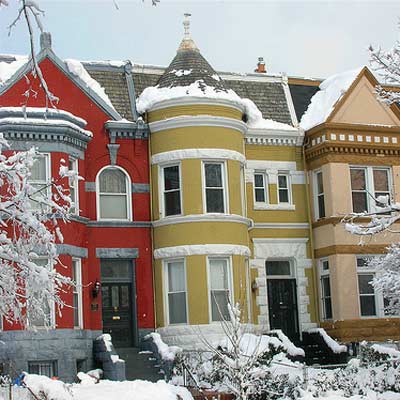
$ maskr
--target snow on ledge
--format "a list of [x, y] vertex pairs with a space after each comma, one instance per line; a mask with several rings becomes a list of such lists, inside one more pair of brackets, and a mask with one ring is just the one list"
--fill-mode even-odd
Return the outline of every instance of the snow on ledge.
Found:
[[165, 343], [163, 341], [160, 334], [155, 332], [145, 335], [145, 339], [147, 339], [151, 338], [157, 347], [160, 357], [165, 361], [173, 361], [178, 353], [182, 352], [182, 348], [181, 348], [177, 346], [169, 346]]
[[341, 345], [337, 343], [334, 339], [329, 336], [323, 328], [313, 328], [306, 331], [309, 333], [317, 333], [321, 335], [327, 345], [333, 352], [337, 354], [347, 352], [347, 348], [345, 345]]
[[362, 67], [332, 76], [322, 82], [319, 86], [321, 90], [315, 94], [312, 98], [308, 108], [301, 118], [300, 125], [304, 130], [308, 130], [320, 124], [325, 122], [333, 110], [335, 105], [342, 97], [346, 92], [362, 70]]
[[209, 254], [214, 255], [233, 255], [250, 256], [250, 249], [246, 246], [241, 245], [221, 244], [205, 244], [203, 245], [186, 245], [167, 247], [156, 249], [154, 251], [154, 258], [157, 259], [175, 257], [189, 256], [194, 255], [205, 255]]
[[386, 346], [382, 344], [373, 344], [371, 347], [373, 350], [381, 354], [385, 354], [389, 356], [390, 356], [391, 359], [400, 359], [400, 351], [399, 351], [394, 348]]
[[295, 346], [285, 334], [279, 329], [275, 329], [277, 330], [271, 330], [270, 332], [271, 334], [275, 334], [281, 342], [282, 342], [283, 346], [289, 355], [294, 356], [292, 357], [300, 356], [304, 357], [305, 353], [303, 349]]

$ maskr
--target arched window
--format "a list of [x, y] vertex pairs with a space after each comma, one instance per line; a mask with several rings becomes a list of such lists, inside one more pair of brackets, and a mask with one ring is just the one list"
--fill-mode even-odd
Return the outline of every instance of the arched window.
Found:
[[130, 219], [131, 210], [130, 181], [126, 173], [121, 169], [117, 167], [107, 167], [100, 172], [98, 176], [97, 188], [98, 192], [98, 219], [103, 220], [125, 220]]

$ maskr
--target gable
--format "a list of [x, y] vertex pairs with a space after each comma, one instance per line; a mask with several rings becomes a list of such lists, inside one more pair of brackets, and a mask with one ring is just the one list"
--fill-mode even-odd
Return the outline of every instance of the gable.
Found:
[[330, 122], [337, 123], [373, 125], [381, 125], [400, 126], [400, 120], [392, 110], [390, 107], [380, 102], [376, 97], [374, 84], [364, 74], [353, 89], [339, 106], [330, 120]]

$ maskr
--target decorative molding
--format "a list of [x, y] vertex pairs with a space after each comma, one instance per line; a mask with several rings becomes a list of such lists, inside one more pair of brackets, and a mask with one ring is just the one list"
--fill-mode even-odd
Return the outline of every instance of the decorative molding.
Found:
[[108, 121], [105, 123], [105, 127], [109, 134], [111, 144], [115, 144], [117, 139], [148, 139], [149, 129], [148, 124], [144, 123], [143, 119], [139, 117], [136, 122], [126, 121]]
[[253, 228], [256, 229], [309, 229], [310, 225], [307, 223], [254, 223]]
[[132, 187], [131, 192], [134, 193], [149, 193], [150, 191], [150, 186], [149, 184], [139, 183], [132, 183]]
[[120, 145], [118, 144], [107, 144], [108, 149], [109, 153], [110, 161], [110, 165], [115, 166], [117, 163], [117, 156]]
[[165, 152], [156, 154], [152, 156], [151, 160], [151, 164], [158, 164], [165, 163], [171, 161], [181, 160], [186, 159], [210, 159], [227, 160], [231, 160], [238, 161], [243, 164], [247, 161], [244, 155], [236, 151], [223, 149], [209, 148], [198, 148], [196, 149], [184, 149]]
[[96, 248], [96, 257], [99, 258], [108, 258], [127, 259], [138, 258], [139, 256], [139, 249], [137, 248]]
[[246, 246], [241, 245], [225, 244], [205, 244], [201, 245], [185, 245], [168, 247], [156, 249], [154, 251], [154, 258], [159, 259], [175, 257], [182, 257], [196, 255], [231, 255], [250, 256], [250, 249]]
[[73, 257], [86, 258], [88, 257], [88, 250], [87, 248], [79, 247], [74, 245], [64, 244], [57, 244], [56, 246], [58, 254], [62, 254], [69, 255]]
[[251, 145], [257, 145], [280, 146], [295, 146], [299, 147], [303, 145], [304, 137], [304, 131], [299, 128], [294, 128], [293, 131], [289, 130], [261, 129], [248, 129], [248, 130], [245, 136], [245, 140], [246, 144]]
[[190, 126], [200, 127], [205, 126], [219, 127], [237, 130], [243, 134], [247, 131], [247, 125], [243, 122], [235, 119], [223, 117], [209, 116], [205, 116], [201, 115], [199, 116], [185, 116], [175, 117], [155, 122], [149, 123], [151, 133], [155, 133], [161, 131], [170, 129], [183, 128]]
[[293, 211], [296, 209], [295, 204], [282, 203], [278, 204], [264, 204], [256, 203], [253, 205], [253, 209], [256, 210], [274, 211], [278, 210], [279, 211]]
[[363, 245], [334, 245], [321, 248], [314, 250], [314, 258], [321, 258], [337, 254], [383, 254], [387, 253], [388, 249], [388, 244], [367, 244]]
[[207, 222], [227, 222], [238, 223], [246, 225], [250, 227], [251, 225], [251, 220], [245, 217], [239, 215], [231, 214], [196, 214], [183, 216], [169, 217], [164, 218], [153, 222], [153, 227], [158, 227], [162, 226], [180, 224], [184, 223]]

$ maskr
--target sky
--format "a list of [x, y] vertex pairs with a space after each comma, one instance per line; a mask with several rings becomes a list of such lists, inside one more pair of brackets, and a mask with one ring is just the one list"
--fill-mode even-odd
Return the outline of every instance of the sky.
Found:
[[[183, 36], [183, 13], [191, 13], [191, 35], [204, 56], [216, 70], [249, 73], [255, 69], [259, 57], [264, 57], [268, 72], [307, 77], [321, 78], [368, 64], [368, 44], [390, 49], [399, 36], [400, 1], [321, 1], [215, 0], [161, 0], [157, 6], [151, 6], [151, 0], [36, 0], [45, 12], [43, 20], [44, 29], [52, 33], [53, 49], [59, 57], [83, 60], [131, 60], [136, 63], [166, 66], [170, 63]], [[9, 7], [0, 7], [0, 53], [11, 54], [27, 54], [29, 47], [26, 26], [20, 21], [8, 36], [8, 26], [16, 16], [18, 9], [18, 0], [9, 0]]]

